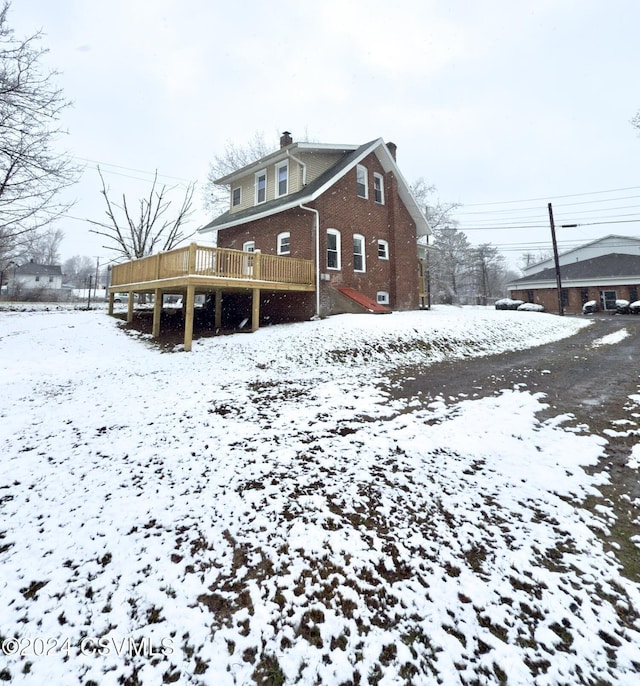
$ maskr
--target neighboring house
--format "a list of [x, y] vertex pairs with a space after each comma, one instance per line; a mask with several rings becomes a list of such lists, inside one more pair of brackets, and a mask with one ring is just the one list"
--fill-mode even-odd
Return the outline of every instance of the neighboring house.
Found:
[[9, 291], [12, 291], [24, 293], [28, 291], [60, 291], [62, 287], [63, 276], [61, 267], [58, 265], [43, 265], [31, 261], [7, 271], [9, 278]]
[[[622, 236], [610, 235], [559, 255], [563, 310], [568, 313], [580, 313], [585, 302], [596, 301], [602, 310], [615, 310], [615, 300], [623, 299], [632, 302], [638, 300], [640, 291], [640, 239]], [[511, 298], [541, 304], [550, 312], [558, 311], [558, 300], [556, 274], [554, 260], [550, 259], [528, 267], [524, 277], [507, 285]]]
[[424, 304], [424, 288], [418, 256], [418, 238], [430, 235], [430, 227], [396, 164], [396, 146], [378, 139], [359, 146], [293, 142], [288, 131], [281, 136], [280, 150], [215, 181], [229, 188], [230, 209], [202, 228], [199, 232], [217, 234], [217, 247], [314, 260], [315, 292], [278, 294], [263, 304], [263, 314], [275, 321], [351, 311], [382, 311], [416, 309]]

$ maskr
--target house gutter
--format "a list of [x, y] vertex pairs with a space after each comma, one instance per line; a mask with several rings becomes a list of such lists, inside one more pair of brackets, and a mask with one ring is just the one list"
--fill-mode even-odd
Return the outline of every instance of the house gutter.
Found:
[[316, 304], [315, 318], [320, 318], [320, 265], [319, 226], [319, 211], [313, 208], [300, 204], [300, 209], [312, 212], [315, 214], [314, 226], [315, 234], [315, 254], [316, 272], [315, 276]]

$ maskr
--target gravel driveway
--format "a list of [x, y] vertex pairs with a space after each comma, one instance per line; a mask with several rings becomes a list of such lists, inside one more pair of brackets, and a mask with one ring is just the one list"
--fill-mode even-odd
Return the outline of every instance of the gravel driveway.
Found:
[[[540, 416], [541, 421], [562, 415], [571, 415], [566, 428], [576, 427], [607, 439], [606, 452], [597, 470], [604, 469], [610, 473], [611, 485], [601, 488], [603, 498], [586, 503], [587, 507], [607, 506], [613, 511], [609, 532], [600, 532], [623, 566], [626, 576], [640, 583], [640, 549], [629, 539], [640, 534], [640, 487], [639, 470], [627, 466], [632, 447], [640, 441], [640, 397], [635, 403], [629, 397], [640, 393], [640, 369], [638, 363], [640, 344], [640, 316], [598, 314], [590, 316], [591, 325], [572, 337], [539, 347], [482, 358], [441, 363], [425, 367], [404, 368], [391, 377], [388, 391], [395, 396], [405, 398], [419, 397], [425, 404], [437, 398], [450, 402], [497, 394], [503, 389], [519, 389], [544, 393], [549, 406]], [[536, 316], [534, 312], [522, 316]]]

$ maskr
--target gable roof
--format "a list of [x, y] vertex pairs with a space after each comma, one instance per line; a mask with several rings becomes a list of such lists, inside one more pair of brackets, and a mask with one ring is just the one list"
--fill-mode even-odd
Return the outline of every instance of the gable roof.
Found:
[[251, 221], [267, 217], [315, 200], [371, 153], [375, 152], [385, 172], [392, 171], [398, 180], [398, 192], [410, 215], [415, 223], [418, 236], [429, 235], [431, 231], [427, 221], [384, 141], [380, 138], [357, 147], [308, 144], [294, 144], [269, 155], [215, 182], [225, 184], [230, 183], [233, 179], [250, 173], [252, 169], [264, 168], [265, 164], [274, 162], [281, 157], [286, 160], [287, 152], [296, 146], [300, 149], [340, 152], [345, 153], [339, 161], [302, 189], [289, 195], [233, 213], [227, 211], [199, 230], [200, 233], [229, 228]]
[[[635, 243], [640, 248], [640, 238], [633, 237], [614, 234], [610, 234], [580, 245], [574, 248], [559, 253], [559, 260], [561, 263], [574, 254], [579, 254], [584, 251], [602, 244], [607, 248], [615, 252], [615, 248], [625, 247]], [[526, 267], [523, 271], [528, 274], [537, 268], [540, 272], [542, 266], [549, 264], [553, 264], [553, 257], [548, 257]]]
[[62, 271], [60, 265], [45, 265], [32, 262], [28, 262], [18, 267], [17, 266], [15, 271], [17, 275], [52, 276], [62, 276]]
[[[577, 281], [632, 277], [640, 281], [640, 255], [635, 255], [616, 253], [611, 253], [599, 257], [578, 261], [560, 266], [561, 280], [566, 281]], [[555, 266], [524, 277], [513, 282], [509, 285], [525, 286], [535, 282], [556, 282]]]

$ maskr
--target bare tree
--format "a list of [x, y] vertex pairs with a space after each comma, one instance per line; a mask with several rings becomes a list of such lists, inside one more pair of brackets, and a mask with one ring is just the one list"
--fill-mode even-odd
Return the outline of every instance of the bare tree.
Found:
[[203, 203], [205, 209], [216, 215], [221, 214], [229, 208], [229, 187], [216, 185], [215, 181], [263, 157], [276, 149], [275, 143], [273, 146], [268, 145], [262, 132], [256, 132], [252, 138], [245, 144], [239, 145], [228, 141], [224, 150], [221, 154], [215, 156], [210, 164], [204, 191]]
[[640, 109], [633, 117], [630, 122], [632, 126], [638, 130], [640, 133]]
[[443, 202], [437, 197], [433, 197], [437, 192], [437, 187], [432, 184], [428, 184], [423, 178], [419, 178], [411, 187], [412, 193], [418, 204], [422, 209], [428, 221], [430, 226], [434, 231], [443, 226], [452, 227], [457, 225], [456, 221], [453, 217], [453, 212], [456, 208], [460, 207], [460, 203], [447, 203]]
[[126, 196], [122, 194], [122, 204], [118, 205], [111, 201], [102, 173], [98, 166], [98, 171], [102, 184], [102, 194], [107, 205], [106, 213], [108, 221], [104, 222], [88, 219], [90, 223], [100, 228], [89, 231], [107, 238], [111, 244], [102, 247], [113, 250], [123, 257], [133, 259], [146, 256], [158, 251], [169, 250], [193, 234], [186, 234], [183, 227], [191, 214], [195, 184], [191, 183], [187, 186], [178, 213], [170, 219], [165, 217], [172, 203], [167, 196], [176, 188], [164, 186], [158, 187], [156, 171], [148, 198], [143, 198], [138, 201], [138, 212], [136, 217], [130, 211]]
[[50, 265], [60, 264], [60, 245], [64, 237], [64, 232], [60, 229], [50, 227], [43, 232], [39, 232], [34, 236], [25, 250], [23, 260], [30, 260], [39, 264]]
[[87, 256], [75, 256], [66, 260], [63, 265], [63, 273], [67, 281], [75, 288], [84, 288], [89, 281], [89, 277], [92, 276], [95, 270], [95, 265], [91, 258]]
[[42, 69], [41, 63], [47, 51], [40, 47], [41, 33], [36, 33], [25, 39], [17, 39], [8, 24], [9, 2], [5, 1], [0, 10], [0, 264], [11, 259], [28, 244], [37, 230], [45, 226], [68, 209], [70, 204], [58, 200], [61, 191], [77, 181], [78, 169], [67, 154], [56, 150], [58, 139], [62, 133], [58, 125], [61, 112], [70, 105], [54, 82], [57, 72]]

